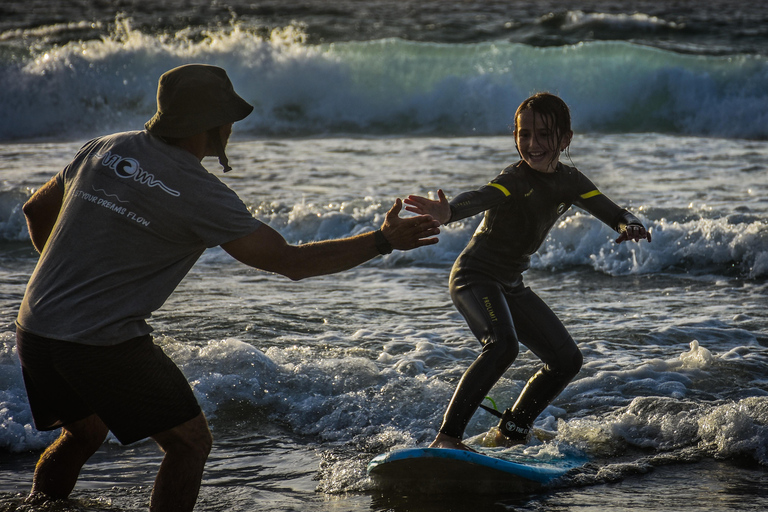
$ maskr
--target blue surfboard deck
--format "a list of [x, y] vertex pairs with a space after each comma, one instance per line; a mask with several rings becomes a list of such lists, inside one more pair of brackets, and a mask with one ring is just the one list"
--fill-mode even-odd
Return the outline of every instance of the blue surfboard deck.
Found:
[[379, 488], [388, 489], [392, 488], [417, 490], [421, 492], [442, 492], [513, 493], [532, 492], [549, 484], [569, 471], [585, 464], [588, 459], [570, 456], [550, 461], [542, 461], [521, 455], [504, 454], [502, 458], [464, 450], [431, 448], [408, 448], [377, 455], [368, 465], [368, 474]]

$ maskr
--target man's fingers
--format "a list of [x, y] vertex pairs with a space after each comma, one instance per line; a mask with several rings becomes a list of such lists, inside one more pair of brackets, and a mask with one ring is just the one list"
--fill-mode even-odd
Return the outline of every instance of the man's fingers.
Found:
[[396, 216], [394, 217], [398, 216], [402, 208], [402, 202], [400, 198], [397, 198], [395, 202], [388, 212], [386, 217]]

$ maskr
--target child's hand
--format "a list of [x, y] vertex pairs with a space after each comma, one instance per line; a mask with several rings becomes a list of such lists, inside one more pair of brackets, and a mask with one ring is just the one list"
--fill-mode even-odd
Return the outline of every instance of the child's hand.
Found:
[[614, 241], [619, 244], [625, 241], [631, 240], [638, 242], [643, 239], [646, 239], [650, 244], [651, 240], [651, 235], [643, 225], [635, 224], [628, 224], [621, 232], [620, 236]]
[[439, 200], [435, 201], [421, 196], [411, 195], [404, 199], [404, 203], [407, 205], [405, 209], [411, 212], [430, 215], [442, 225], [449, 221], [451, 216], [451, 212], [449, 203], [445, 195], [440, 188], [437, 192]]
[[402, 208], [402, 201], [398, 198], [386, 215], [385, 220], [380, 229], [387, 240], [394, 249], [403, 250], [408, 250], [426, 245], [438, 243], [438, 238], [434, 237], [439, 233], [439, 222], [428, 215], [422, 215], [415, 217], [400, 218], [399, 214]]

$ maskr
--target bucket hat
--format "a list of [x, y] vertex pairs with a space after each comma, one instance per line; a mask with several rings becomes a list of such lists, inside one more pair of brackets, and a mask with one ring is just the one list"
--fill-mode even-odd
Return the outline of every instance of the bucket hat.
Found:
[[176, 138], [183, 138], [195, 135], [217, 127], [241, 120], [248, 116], [254, 108], [236, 93], [225, 70], [216, 66], [200, 64], [188, 64], [168, 70], [159, 78], [157, 93], [157, 112], [145, 125], [146, 130], [159, 137]]

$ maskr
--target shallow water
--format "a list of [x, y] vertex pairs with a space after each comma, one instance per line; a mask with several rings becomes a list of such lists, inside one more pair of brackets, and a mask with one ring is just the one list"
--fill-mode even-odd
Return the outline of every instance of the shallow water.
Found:
[[[762, 234], [745, 235], [766, 219], [765, 184], [755, 172], [743, 172], [737, 185], [715, 162], [730, 154], [748, 151], [756, 166], [768, 163], [768, 144], [725, 140], [585, 134], [572, 151], [572, 159], [618, 202], [630, 202], [654, 231], [653, 244], [615, 247], [610, 231], [575, 211], [553, 230], [525, 280], [557, 312], [581, 346], [586, 362], [581, 373], [536, 423], [557, 436], [547, 449], [579, 450], [593, 462], [556, 489], [525, 497], [499, 495], [448, 499], [452, 510], [476, 510], [478, 505], [499, 510], [647, 509], [744, 510], [768, 505], [765, 495], [749, 486], [766, 478], [768, 323], [764, 307], [768, 286], [760, 262], [767, 250]], [[479, 348], [447, 297], [447, 270], [477, 224], [475, 220], [444, 229], [439, 246], [382, 257], [347, 273], [296, 282], [244, 268], [216, 249], [207, 252], [152, 322], [158, 342], [185, 371], [211, 421], [216, 441], [204, 480], [198, 510], [448, 510], [445, 499], [381, 495], [366, 478], [365, 465], [376, 454], [397, 447], [423, 445], [430, 441], [455, 384]], [[311, 239], [313, 232], [338, 237], [375, 226], [394, 197], [435, 187], [442, 174], [448, 194], [491, 178], [509, 156], [508, 138], [478, 138], [235, 140], [230, 150], [232, 161], [244, 169], [225, 177], [255, 211], [294, 242]], [[13, 508], [30, 485], [36, 454], [52, 437], [32, 430], [15, 358], [11, 322], [35, 259], [19, 217], [9, 216], [4, 232], [21, 234], [2, 243], [2, 312], [9, 320], [3, 333], [3, 475], [0, 484], [4, 506]], [[75, 510], [138, 510], [145, 506], [160, 456], [150, 441], [123, 448], [112, 441], [86, 467], [73, 497]], [[5, 155], [36, 154], [44, 164], [36, 174], [21, 168], [19, 157], [4, 157], [4, 206], [9, 211], [62, 164], [79, 143], [7, 144]], [[507, 407], [538, 364], [525, 350], [491, 394], [500, 407]], [[702, 175], [681, 188], [667, 180], [698, 151]], [[744, 214], [722, 218], [730, 203], [724, 198], [738, 187], [759, 191], [743, 198]], [[638, 161], [635, 152], [649, 146], [668, 156], [665, 165]], [[494, 424], [481, 410], [469, 425], [469, 436]], [[629, 166], [613, 166], [606, 150]], [[688, 148], [683, 156], [669, 150], [677, 145]], [[730, 252], [725, 259], [716, 253], [725, 244]], [[698, 246], [680, 258], [682, 247]]]

